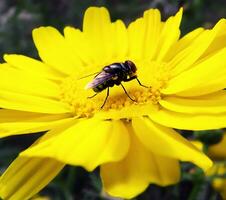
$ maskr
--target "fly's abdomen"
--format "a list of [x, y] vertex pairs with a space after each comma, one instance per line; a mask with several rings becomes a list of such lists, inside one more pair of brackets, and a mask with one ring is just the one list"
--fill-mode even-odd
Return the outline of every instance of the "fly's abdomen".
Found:
[[102, 91], [109, 87], [113, 87], [115, 85], [115, 81], [113, 80], [109, 80], [107, 81], [103, 82], [105, 83], [100, 84], [93, 88], [93, 91], [97, 93]]
[[93, 88], [93, 91], [97, 93], [102, 91], [107, 88], [106, 82], [104, 83], [103, 83], [99, 85], [97, 85], [97, 86]]

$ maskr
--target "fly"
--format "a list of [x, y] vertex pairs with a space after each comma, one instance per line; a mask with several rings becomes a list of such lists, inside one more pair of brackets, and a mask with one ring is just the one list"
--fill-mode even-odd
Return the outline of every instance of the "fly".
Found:
[[127, 61], [119, 63], [114, 63], [104, 67], [94, 78], [93, 80], [86, 85], [85, 89], [92, 89], [96, 93], [92, 96], [87, 98], [92, 98], [96, 96], [99, 93], [106, 89], [107, 89], [107, 94], [103, 103], [101, 107], [101, 109], [103, 108], [109, 96], [109, 88], [114, 86], [115, 85], [121, 85], [126, 95], [133, 101], [135, 101], [128, 93], [122, 83], [123, 81], [126, 82], [136, 79], [139, 84], [143, 87], [148, 88], [148, 87], [142, 84], [141, 83], [137, 77], [136, 71], [137, 71], [136, 65], [132, 62], [132, 61], [128, 60]]

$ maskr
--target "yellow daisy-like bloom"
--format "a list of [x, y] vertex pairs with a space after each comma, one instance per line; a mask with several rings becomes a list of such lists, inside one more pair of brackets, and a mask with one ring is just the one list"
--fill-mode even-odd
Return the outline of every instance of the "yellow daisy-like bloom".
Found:
[[215, 163], [211, 169], [209, 170], [207, 174], [210, 176], [217, 176], [219, 177], [215, 177], [212, 182], [212, 185], [215, 189], [216, 190], [220, 193], [224, 200], [226, 199], [226, 178], [224, 178], [226, 174], [226, 164], [224, 163]]
[[[1, 64], [0, 71], [0, 108], [0, 131], [0, 137], [50, 130], [29, 148], [21, 153], [18, 157], [9, 167], [0, 179], [0, 194], [4, 199], [17, 200], [24, 200], [35, 194], [52, 180], [66, 164], [82, 166], [90, 171], [99, 166], [104, 189], [109, 195], [127, 198], [134, 197], [146, 189], [150, 182], [164, 186], [178, 182], [180, 176], [179, 161], [191, 161], [206, 171], [213, 163], [201, 152], [173, 129], [179, 129], [200, 130], [221, 128], [226, 126], [226, 93], [223, 89], [226, 85], [226, 65], [225, 61], [226, 53], [226, 22], [222, 19], [212, 30], [196, 29], [179, 40], [180, 32], [179, 27], [182, 15], [182, 9], [174, 16], [169, 18], [166, 22], [162, 22], [159, 11], [155, 9], [151, 9], [145, 12], [143, 16], [126, 27], [122, 21], [111, 22], [108, 11], [104, 8], [90, 7], [85, 13], [82, 31], [71, 27], [65, 27], [63, 36], [55, 29], [51, 27], [41, 27], [33, 31], [33, 38], [42, 62], [22, 55], [4, 55], [5, 63]], [[93, 98], [87, 98], [95, 93], [91, 90], [83, 89], [94, 77], [81, 78], [90, 74], [101, 71], [104, 66], [117, 62], [124, 62], [129, 59], [136, 64], [138, 77], [142, 84], [149, 86], [149, 88], [142, 87], [134, 80], [124, 83], [125, 88], [129, 94], [136, 102], [130, 100], [121, 87], [115, 86], [110, 89], [110, 95], [104, 107], [100, 109], [106, 96], [106, 89]]]
[[[211, 145], [208, 149], [208, 154], [212, 159], [217, 160], [211, 168], [211, 169], [207, 171], [207, 175], [212, 176], [218, 176], [220, 177], [215, 177], [212, 182], [213, 187], [218, 191], [220, 192], [224, 200], [225, 198], [226, 200], [226, 177], [225, 179], [226, 171], [226, 165], [225, 161], [226, 157], [226, 133], [224, 133], [222, 140], [218, 143], [214, 145]], [[216, 162], [219, 161], [221, 162]]]
[[208, 149], [208, 155], [215, 160], [223, 160], [225, 159], [226, 161], [226, 133], [224, 133], [222, 140], [218, 143], [210, 146]]
[[[207, 155], [210, 156], [211, 159], [213, 159], [214, 163], [212, 167], [208, 170], [205, 173], [208, 178], [211, 178], [211, 182], [214, 189], [220, 193], [223, 199], [226, 199], [226, 177], [225, 179], [226, 171], [226, 165], [225, 161], [226, 157], [226, 133], [225, 133], [222, 139], [219, 143], [212, 145], [209, 146], [208, 149]], [[202, 150], [204, 149], [204, 145], [202, 142], [198, 141], [192, 141], [192, 144], [196, 146], [198, 149]]]

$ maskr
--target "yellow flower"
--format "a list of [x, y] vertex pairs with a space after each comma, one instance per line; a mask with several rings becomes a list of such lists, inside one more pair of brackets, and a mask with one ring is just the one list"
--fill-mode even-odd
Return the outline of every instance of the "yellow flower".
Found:
[[[71, 27], [65, 27], [63, 36], [55, 29], [51, 27], [41, 27], [33, 31], [33, 38], [42, 62], [22, 55], [4, 55], [5, 62], [0, 67], [0, 108], [0, 123], [1, 137], [18, 134], [24, 134], [50, 130], [30, 147], [19, 155], [2, 176], [0, 180], [0, 194], [4, 199], [17, 200], [23, 200], [29, 198], [40, 190], [52, 180], [66, 164], [84, 166], [89, 172], [99, 166], [104, 189], [111, 195], [126, 198], [130, 198], [144, 191], [150, 183], [160, 184], [164, 186], [178, 182], [180, 176], [179, 161], [191, 161], [206, 171], [212, 164], [211, 160], [173, 129], [188, 129], [194, 130], [215, 129], [225, 127], [226, 123], [225, 87], [226, 83], [226, 66], [225, 62], [226, 52], [225, 46], [226, 30], [226, 22], [222, 19], [212, 30], [196, 29], [179, 40], [180, 32], [179, 27], [182, 14], [182, 10], [165, 22], [161, 22], [160, 12], [154, 8], [145, 12], [143, 17], [136, 20], [126, 27], [122, 21], [111, 22], [108, 12], [105, 8], [98, 8], [90, 7], [85, 13], [82, 31]], [[110, 89], [110, 94], [104, 107], [100, 109], [106, 96], [107, 89], [92, 98], [87, 98], [95, 93], [91, 90], [83, 89], [94, 77], [81, 78], [99, 71], [105, 66], [117, 62], [123, 62], [130, 60], [136, 64], [138, 77], [142, 84], [149, 86], [147, 89], [139, 85], [135, 79], [123, 84], [128, 93], [136, 102], [130, 100], [121, 87], [115, 86]]]
[[[226, 134], [225, 132], [222, 139], [219, 143], [212, 145], [209, 146], [208, 149], [207, 155], [211, 157], [214, 161], [214, 163], [212, 167], [208, 170], [206, 171], [206, 175], [210, 178], [212, 185], [215, 189], [217, 191], [222, 195], [223, 199], [226, 199], [226, 177], [225, 179], [226, 171], [226, 165], [225, 161], [226, 157], [226, 148], [225, 150], [226, 144]], [[203, 148], [204, 144], [202, 142], [198, 141], [192, 141], [192, 142], [198, 149], [203, 150]]]
[[[214, 145], [211, 145], [208, 149], [208, 155], [214, 160], [215, 160], [213, 167], [209, 168], [211, 169], [207, 171], [207, 175], [212, 176], [213, 176], [212, 184], [215, 189], [220, 192], [224, 200], [225, 198], [226, 200], [226, 165], [225, 161], [226, 157], [226, 133], [224, 133], [222, 140], [218, 143]], [[214, 177], [215, 176], [217, 177]]]
[[222, 140], [218, 143], [214, 145], [211, 145], [208, 149], [208, 155], [215, 160], [219, 160], [226, 159], [226, 133], [224, 133]]
[[212, 186], [222, 195], [223, 199], [226, 199], [226, 177], [225, 179], [226, 173], [226, 164], [224, 163], [215, 163], [211, 169], [209, 171], [208, 169], [207, 175], [212, 176], [213, 178], [212, 182]]

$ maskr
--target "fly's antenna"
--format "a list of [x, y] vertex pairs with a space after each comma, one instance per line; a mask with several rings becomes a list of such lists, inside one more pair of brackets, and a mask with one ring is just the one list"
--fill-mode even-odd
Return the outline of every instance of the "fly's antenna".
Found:
[[95, 72], [95, 73], [87, 75], [77, 79], [78, 80], [86, 78], [91, 76], [96, 75], [101, 72]]

